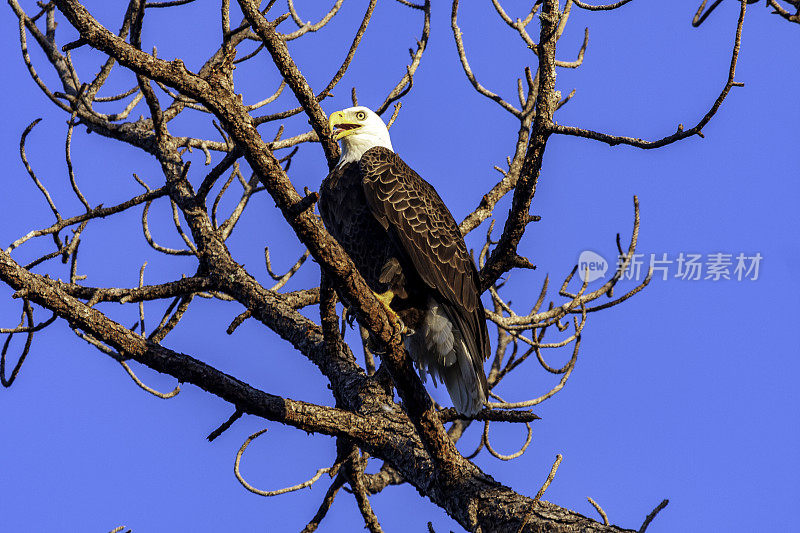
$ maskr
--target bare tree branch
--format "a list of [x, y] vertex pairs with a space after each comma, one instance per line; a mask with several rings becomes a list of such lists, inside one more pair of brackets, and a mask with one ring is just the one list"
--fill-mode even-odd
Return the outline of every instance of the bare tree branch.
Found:
[[744, 87], [743, 83], [734, 81], [741, 41], [741, 34], [746, 10], [747, 0], [740, 0], [740, 13], [735, 33], [734, 42], [728, 75], [725, 85], [707, 113], [692, 128], [685, 130], [682, 124], [678, 124], [677, 132], [654, 141], [648, 141], [637, 138], [611, 135], [585, 129], [557, 124], [552, 125], [554, 133], [583, 137], [604, 142], [612, 146], [623, 144], [645, 149], [658, 148], [689, 137], [695, 135], [703, 136], [702, 130], [714, 116], [733, 87]]

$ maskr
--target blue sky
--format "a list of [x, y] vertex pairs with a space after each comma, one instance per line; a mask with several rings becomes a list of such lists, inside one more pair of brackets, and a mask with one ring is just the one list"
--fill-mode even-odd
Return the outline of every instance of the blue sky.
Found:
[[[538, 407], [532, 445], [522, 457], [507, 464], [482, 453], [475, 461], [489, 474], [529, 496], [536, 493], [558, 452], [565, 458], [544, 499], [596, 518], [587, 495], [603, 506], [613, 523], [636, 529], [661, 498], [671, 501], [648, 532], [789, 530], [798, 497], [798, 343], [792, 310], [800, 301], [800, 286], [791, 266], [800, 263], [797, 157], [800, 75], [790, 62], [800, 42], [800, 28], [773, 15], [760, 4], [749, 6], [736, 79], [746, 85], [735, 89], [700, 137], [650, 152], [555, 135], [549, 142], [532, 211], [543, 219], [529, 227], [520, 251], [537, 265], [537, 271], [513, 273], [507, 288], [523, 309], [535, 300], [545, 275], [551, 275], [551, 293], [586, 249], [613, 261], [617, 231], [626, 243], [632, 226], [634, 193], [641, 201], [640, 253], [762, 255], [758, 280], [709, 280], [655, 279], [647, 289], [622, 305], [589, 317], [575, 371], [563, 391]], [[328, 485], [324, 478], [312, 488], [268, 500], [249, 493], [232, 476], [233, 459], [244, 438], [260, 428], [270, 429], [248, 448], [241, 467], [249, 482], [266, 490], [297, 483], [333, 461], [334, 441], [247, 417], [210, 445], [204, 437], [232, 412], [232, 407], [189, 385], [167, 402], [138, 390], [118, 364], [77, 339], [63, 322], [39, 335], [14, 387], [1, 391], [0, 510], [8, 531], [107, 531], [122, 523], [136, 531], [298, 531], [313, 515]], [[583, 67], [558, 73], [558, 90], [577, 94], [555, 117], [560, 123], [652, 139], [698, 121], [717, 96], [726, 78], [738, 7], [726, 1], [698, 30], [689, 25], [696, 3], [639, 1], [613, 12], [574, 12], [559, 47], [559, 58], [573, 60], [587, 25], [591, 36]], [[512, 117], [471, 89], [460, 68], [449, 26], [449, 4], [433, 8], [432, 36], [414, 85], [391, 132], [395, 150], [436, 188], [460, 220], [499, 177], [492, 168], [511, 154], [516, 130]], [[48, 226], [53, 218], [18, 160], [19, 134], [33, 118], [44, 117], [27, 141], [30, 160], [66, 214], [82, 210], [69, 189], [63, 154], [66, 115], [54, 109], [29, 78], [18, 53], [16, 20], [8, 9], [1, 19], [5, 77], [1, 150], [5, 162], [0, 239], [3, 247], [31, 229]], [[241, 307], [198, 300], [164, 344], [190, 354], [271, 393], [331, 404], [330, 393], [313, 366], [261, 325], [247, 322], [230, 338], [223, 331]], [[357, 86], [361, 104], [375, 107], [403, 73], [408, 50], [419, 36], [420, 16], [397, 3], [381, 2], [350, 70], [324, 108], [328, 113], [349, 106], [350, 87]], [[153, 254], [142, 238], [138, 210], [87, 227], [79, 265], [89, 284], [136, 285], [140, 264], [147, 259], [146, 283], [193, 273], [192, 261]], [[77, 128], [72, 151], [77, 177], [91, 203], [110, 205], [139, 192], [133, 173], [158, 186], [160, 173], [152, 158]], [[472, 67], [484, 85], [512, 100], [522, 68], [535, 60], [485, 2], [463, 2], [459, 20]], [[144, 31], [145, 48], [156, 42], [160, 57], [181, 57], [194, 69], [212, 49], [218, 4], [202, 1], [171, 11], [182, 23], [168, 26], [168, 10], [155, 10]], [[302, 251], [268, 197], [255, 198], [230, 244], [236, 258], [266, 284], [262, 247], [271, 246], [277, 269], [286, 269]], [[322, 88], [335, 71], [367, 4], [348, 1], [326, 30], [289, 46], [312, 86]], [[430, 519], [438, 532], [460, 527], [408, 486], [389, 488], [371, 500], [386, 531], [422, 531]], [[497, 392], [510, 401], [539, 396], [558, 381], [531, 363], [508, 378]], [[251, 103], [273, 92], [280, 79], [263, 55], [243, 68], [237, 87]], [[318, 145], [302, 147], [290, 172], [297, 188], [317, 188], [326, 168]], [[362, 527], [353, 496], [341, 492], [321, 530], [352, 531]], [[182, 243], [170, 226], [169, 206], [156, 203], [150, 220], [158, 242], [177, 247]], [[512, 452], [525, 437], [523, 428], [494, 426], [491, 441], [500, 452]], [[16, 325], [19, 310], [8, 289], [0, 286], [0, 327]], [[101, 20], [116, 29], [123, 8], [95, 1], [88, 4]], [[136, 367], [141, 379], [162, 391], [173, 388], [173, 379]], [[97, 56], [83, 49], [73, 53], [85, 77], [97, 71]], [[317, 266], [309, 261], [288, 288], [315, 285]], [[110, 315], [126, 324], [135, 322], [136, 309], [105, 305]], [[19, 261], [49, 249], [44, 241], [14, 253]], [[172, 126], [175, 133], [208, 126], [188, 117]], [[146, 305], [150, 327], [159, 321], [164, 304]], [[459, 446], [471, 452], [480, 435], [473, 427]], [[33, 56], [45, 80], [54, 80], [30, 39]], [[308, 129], [303, 118], [288, 124], [286, 136]], [[486, 224], [468, 237], [469, 246], [480, 247]], [[315, 19], [324, 9], [301, 6], [304, 18]], [[35, 270], [66, 278], [63, 265]], [[121, 76], [108, 87], [128, 89], [132, 78]], [[566, 352], [546, 353], [554, 366], [569, 357]], [[288, 90], [273, 110], [293, 105]], [[194, 154], [195, 178], [202, 175], [202, 156]], [[503, 201], [495, 211], [501, 222], [509, 206]], [[63, 45], [72, 34], [62, 19]]]

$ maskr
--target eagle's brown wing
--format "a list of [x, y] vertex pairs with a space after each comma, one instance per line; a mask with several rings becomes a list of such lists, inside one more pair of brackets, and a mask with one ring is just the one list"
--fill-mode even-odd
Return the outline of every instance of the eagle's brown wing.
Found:
[[367, 202], [373, 215], [387, 230], [400, 249], [405, 252], [422, 280], [439, 294], [437, 298], [455, 320], [467, 343], [472, 360], [485, 388], [485, 378], [481, 362], [488, 356], [489, 346], [484, 310], [480, 298], [478, 273], [454, 219], [435, 189], [402, 161], [394, 152], [382, 147], [373, 147], [365, 152], [360, 159], [363, 186]]

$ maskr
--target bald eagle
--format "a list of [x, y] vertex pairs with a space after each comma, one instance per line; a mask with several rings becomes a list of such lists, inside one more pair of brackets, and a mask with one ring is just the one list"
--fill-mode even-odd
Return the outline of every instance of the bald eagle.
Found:
[[322, 182], [318, 207], [324, 224], [349, 255], [369, 286], [391, 313], [399, 317], [404, 325], [404, 343], [424, 382], [426, 373], [444, 382], [455, 407], [463, 415], [473, 415], [481, 409], [487, 398], [487, 384], [482, 362], [488, 357], [489, 345], [484, 309], [480, 299], [478, 272], [453, 217], [433, 187], [412, 170], [393, 150], [388, 130], [379, 116], [366, 107], [353, 107], [331, 114], [329, 121], [335, 140], [340, 141], [342, 149], [339, 163]]

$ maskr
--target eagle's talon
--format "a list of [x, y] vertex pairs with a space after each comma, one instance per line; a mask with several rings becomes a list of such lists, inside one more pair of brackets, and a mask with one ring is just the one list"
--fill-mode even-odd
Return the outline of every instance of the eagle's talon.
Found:
[[351, 312], [351, 311], [349, 307], [344, 309], [345, 320], [348, 325], [351, 329], [353, 329], [356, 319], [356, 314]]
[[394, 332], [393, 336], [397, 336], [401, 341], [407, 334], [409, 330], [403, 321], [394, 311], [387, 307], [387, 313], [392, 316], [397, 320], [397, 325], [393, 328]]
[[383, 293], [378, 293], [373, 291], [373, 293], [382, 305], [389, 316], [393, 317], [397, 320], [399, 332], [399, 336], [402, 340], [403, 336], [407, 335], [410, 330], [413, 334], [413, 331], [406, 327], [403, 321], [395, 311], [391, 308], [390, 304], [395, 295], [391, 290], [388, 290]]

